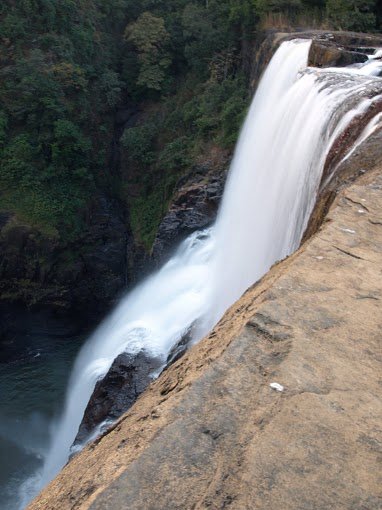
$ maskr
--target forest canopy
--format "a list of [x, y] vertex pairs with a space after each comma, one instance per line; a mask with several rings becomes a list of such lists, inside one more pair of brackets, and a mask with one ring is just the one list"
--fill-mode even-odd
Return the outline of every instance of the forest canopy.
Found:
[[[262, 24], [276, 14], [283, 14], [293, 25], [304, 19], [314, 19], [331, 29], [373, 31], [381, 30], [381, 8], [375, 0], [143, 0], [2, 0], [0, 11], [0, 209], [12, 211], [50, 235], [72, 238], [83, 228], [83, 212], [96, 189], [116, 196], [129, 204], [133, 224], [141, 231], [142, 242], [149, 246], [156, 226], [182, 170], [190, 165], [203, 143], [211, 141], [229, 149], [233, 146], [248, 103], [248, 86], [241, 59], [244, 45], [255, 37]], [[132, 168], [132, 182], [117, 182], [123, 177], [110, 171], [110, 147], [114, 132], [114, 114], [124, 103], [141, 108], [152, 105], [140, 123], [122, 133], [121, 145]], [[131, 183], [140, 191], [133, 196], [128, 190]]]

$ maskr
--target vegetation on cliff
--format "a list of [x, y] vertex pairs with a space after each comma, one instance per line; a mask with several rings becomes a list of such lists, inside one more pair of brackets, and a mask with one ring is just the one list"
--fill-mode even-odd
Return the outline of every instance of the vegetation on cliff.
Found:
[[36, 225], [48, 233], [74, 237], [81, 226], [81, 211], [97, 185], [103, 185], [106, 176], [107, 158], [112, 132], [112, 113], [121, 96], [123, 86], [118, 71], [121, 42], [118, 35], [124, 22], [125, 4], [118, 0], [106, 2], [24, 0], [1, 2], [0, 11], [0, 157], [1, 208], [14, 211], [26, 221]]
[[[114, 197], [129, 211], [130, 223], [136, 241], [149, 250], [159, 224], [178, 180], [213, 147], [230, 150], [233, 146], [248, 103], [248, 70], [246, 58], [257, 31], [280, 15], [297, 24], [305, 17], [336, 29], [377, 31], [381, 26], [381, 8], [376, 0], [205, 0], [201, 1], [173, 0], [90, 0], [4, 0], [0, 7], [0, 211], [15, 213], [23, 222], [35, 226], [45, 235], [74, 242], [85, 228], [89, 204], [96, 193]], [[116, 127], [116, 113], [127, 111], [134, 112]], [[115, 157], [114, 152], [121, 152], [121, 157]]]

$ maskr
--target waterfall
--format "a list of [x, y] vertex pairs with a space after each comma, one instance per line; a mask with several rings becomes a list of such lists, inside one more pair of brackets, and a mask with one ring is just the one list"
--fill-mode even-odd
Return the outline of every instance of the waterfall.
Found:
[[124, 298], [112, 313], [88, 340], [78, 355], [69, 381], [65, 406], [62, 417], [57, 424], [53, 424], [51, 432], [52, 443], [45, 460], [42, 471], [27, 480], [21, 489], [21, 510], [39, 489], [48, 483], [59, 471], [67, 461], [86, 407], [97, 381], [106, 374], [117, 356], [124, 351], [135, 354], [144, 349], [150, 356], [160, 358], [165, 366], [168, 353], [203, 313], [207, 305], [207, 289], [205, 283], [208, 277], [209, 262], [213, 248], [213, 237], [211, 229], [193, 234], [183, 242], [172, 259], [159, 271], [150, 277]]
[[[269, 65], [263, 77], [246, 119], [231, 166], [215, 228], [216, 243], [211, 264], [209, 310], [201, 330], [204, 334], [219, 320], [227, 308], [240, 297], [245, 290], [267, 272], [274, 262], [282, 259], [297, 249], [299, 245], [314, 206], [326, 158], [335, 140], [356, 117], [366, 111], [373, 102], [374, 90], [369, 94], [369, 86], [375, 82], [374, 78], [360, 78], [368, 73], [364, 66], [356, 71], [352, 68], [323, 70], [306, 68], [311, 41], [294, 41], [282, 43]], [[364, 133], [358, 144], [375, 131], [378, 124], [374, 119]], [[370, 67], [374, 71], [374, 63], [370, 61]]]
[[195, 233], [183, 242], [171, 260], [124, 298], [112, 314], [89, 339], [77, 358], [70, 380], [64, 412], [57, 425], [52, 428], [52, 444], [41, 472], [22, 487], [23, 503], [53, 478], [66, 462], [84, 412], [97, 380], [106, 374], [117, 355], [124, 351], [135, 354], [143, 349], [150, 355], [160, 358], [165, 362], [170, 350], [195, 323], [194, 342], [198, 340], [215, 325], [228, 307], [252, 284], [268, 271], [272, 264], [293, 252], [299, 245], [314, 205], [326, 158], [333, 143], [356, 116], [367, 110], [370, 103], [368, 88], [373, 78], [342, 70], [333, 72], [306, 68], [311, 41], [296, 40], [283, 43], [275, 54], [263, 77], [245, 122], [230, 170], [222, 203], [215, 226], [205, 231]]

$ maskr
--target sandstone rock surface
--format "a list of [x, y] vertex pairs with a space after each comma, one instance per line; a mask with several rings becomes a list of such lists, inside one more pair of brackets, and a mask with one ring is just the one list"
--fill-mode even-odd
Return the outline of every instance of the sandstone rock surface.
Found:
[[[230, 309], [212, 333], [188, 352], [155, 381], [110, 431], [72, 459], [60, 474], [30, 506], [29, 510], [210, 509], [319, 510], [335, 509], [374, 510], [382, 507], [382, 403], [381, 398], [382, 376], [381, 336], [382, 326], [382, 172], [381, 168], [365, 176], [339, 194], [320, 230], [294, 255], [277, 265]], [[272, 382], [284, 387], [281, 393], [271, 387]]]

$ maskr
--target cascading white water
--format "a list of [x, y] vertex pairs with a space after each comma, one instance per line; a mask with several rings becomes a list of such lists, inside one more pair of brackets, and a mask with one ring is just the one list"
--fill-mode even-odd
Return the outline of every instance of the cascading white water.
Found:
[[[273, 263], [284, 258], [298, 248], [314, 206], [326, 158], [333, 143], [357, 115], [364, 113], [373, 102], [366, 94], [367, 85], [375, 79], [352, 78], [353, 69], [310, 70], [306, 67], [311, 41], [293, 41], [282, 44], [269, 65], [261, 82], [246, 119], [230, 170], [221, 207], [215, 226], [215, 249], [211, 261], [209, 311], [200, 330], [205, 334], [221, 317], [227, 308], [240, 297], [245, 290], [267, 272]], [[364, 132], [363, 142], [377, 127], [373, 123], [373, 129]]]
[[[31, 496], [56, 475], [68, 459], [70, 447], [76, 435], [86, 406], [97, 380], [107, 372], [116, 356], [124, 351], [136, 353], [143, 348], [148, 354], [165, 360], [170, 350], [196, 322], [194, 341], [199, 340], [220, 318], [228, 307], [275, 262], [285, 257], [298, 247], [314, 204], [326, 157], [333, 142], [358, 113], [365, 111], [371, 101], [362, 97], [366, 78], [333, 79], [334, 74], [305, 70], [311, 41], [284, 42], [274, 56], [261, 82], [243, 128], [229, 175], [220, 212], [215, 227], [190, 236], [166, 265], [123, 299], [117, 308], [88, 341], [78, 357], [70, 380], [64, 412], [57, 426], [52, 429], [52, 444], [42, 471], [24, 485], [22, 507]], [[343, 109], [343, 104], [350, 99], [349, 107]]]
[[29, 501], [38, 490], [50, 481], [64, 465], [68, 459], [71, 446], [75, 438], [86, 407], [97, 381], [107, 373], [115, 358], [124, 351], [134, 354], [143, 349], [151, 356], [161, 358], [164, 366], [168, 354], [173, 347], [203, 313], [207, 305], [207, 289], [205, 283], [208, 277], [209, 262], [213, 246], [213, 237], [211, 229], [193, 234], [182, 243], [174, 257], [159, 271], [126, 296], [111, 315], [90, 338], [82, 349], [75, 363], [69, 382], [64, 412], [59, 422], [53, 426], [51, 431], [52, 443], [44, 463], [43, 470], [27, 480], [21, 489], [21, 509]]

